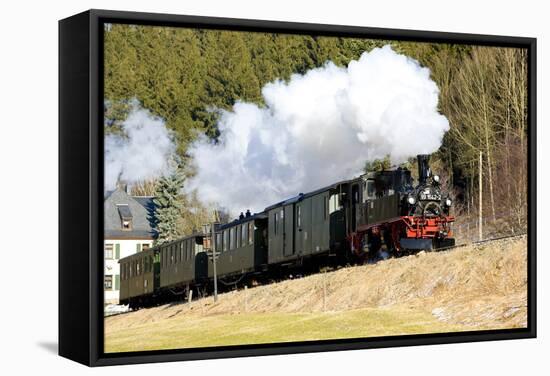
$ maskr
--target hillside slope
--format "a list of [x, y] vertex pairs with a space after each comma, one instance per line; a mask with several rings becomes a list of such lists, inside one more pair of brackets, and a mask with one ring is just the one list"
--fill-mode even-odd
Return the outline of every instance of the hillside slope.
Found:
[[522, 237], [460, 248], [447, 252], [421, 254], [380, 262], [376, 264], [344, 268], [335, 271], [253, 288], [221, 294], [216, 304], [211, 297], [198, 300], [188, 304], [172, 304], [106, 318], [105, 325], [106, 351], [129, 351], [143, 347], [148, 349], [171, 348], [332, 338], [346, 338], [401, 334], [525, 327], [527, 319], [526, 296], [527, 291], [526, 238]]

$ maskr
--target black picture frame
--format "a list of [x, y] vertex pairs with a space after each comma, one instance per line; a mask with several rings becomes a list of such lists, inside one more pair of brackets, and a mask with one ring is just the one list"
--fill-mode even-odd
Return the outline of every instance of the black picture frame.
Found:
[[[97, 10], [89, 10], [59, 21], [59, 355], [90, 366], [172, 361], [360, 349], [529, 338], [536, 336], [536, 38], [468, 34], [285, 22]], [[528, 150], [528, 328], [467, 332], [447, 333], [290, 343], [104, 354], [103, 349], [103, 259], [102, 254], [103, 198], [103, 23], [122, 23], [186, 27], [369, 38], [396, 39], [408, 41], [468, 44], [526, 48], [528, 52], [528, 121], [529, 127]]]

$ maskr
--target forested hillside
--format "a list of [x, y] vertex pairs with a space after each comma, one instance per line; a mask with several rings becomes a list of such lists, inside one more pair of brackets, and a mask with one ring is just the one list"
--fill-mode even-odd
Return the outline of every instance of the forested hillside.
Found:
[[[178, 152], [185, 164], [187, 146], [201, 134], [216, 138], [218, 134], [216, 109], [230, 109], [237, 100], [262, 104], [261, 88], [273, 80], [288, 80], [293, 73], [303, 73], [312, 68], [321, 66], [329, 60], [340, 66], [345, 66], [364, 52], [390, 43], [395, 50], [417, 60], [430, 69], [432, 78], [440, 89], [440, 112], [449, 119], [450, 128], [439, 151], [432, 158], [432, 164], [455, 194], [456, 210], [464, 226], [475, 219], [478, 207], [479, 156], [482, 152], [483, 215], [501, 231], [516, 230], [526, 227], [527, 73], [526, 50], [499, 48], [344, 38], [184, 29], [146, 26], [110, 25], [105, 31], [105, 103], [106, 133], [119, 132], [118, 122], [127, 114], [129, 101], [135, 98], [147, 109], [165, 120], [167, 126], [176, 133]], [[192, 197], [182, 197], [182, 218], [179, 233], [188, 232], [203, 219], [189, 219], [198, 212], [206, 219], [208, 215]], [[154, 193], [155, 184], [150, 182], [134, 187], [140, 193]]]

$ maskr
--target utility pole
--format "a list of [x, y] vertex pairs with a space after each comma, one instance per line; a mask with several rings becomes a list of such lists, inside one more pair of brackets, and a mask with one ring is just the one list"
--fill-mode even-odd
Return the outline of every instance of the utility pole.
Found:
[[482, 151], [480, 151], [479, 156], [479, 227], [478, 225], [479, 231], [479, 241], [483, 240], [483, 231], [482, 212], [482, 208], [483, 210], [482, 203], [482, 182], [483, 178], [482, 171], [482, 162], [483, 164], [482, 155]]
[[218, 295], [217, 276], [217, 266], [216, 268], [217, 262], [216, 248], [215, 235], [215, 222], [212, 222], [211, 227], [211, 243], [213, 258], [213, 267], [214, 289], [214, 302], [217, 302]]
[[203, 225], [203, 232], [205, 236], [205, 251], [211, 251], [211, 254], [213, 266], [213, 273], [214, 295], [214, 302], [216, 302], [218, 293], [217, 278], [217, 258], [216, 249], [215, 234], [215, 230], [217, 223], [213, 222], [209, 223]]

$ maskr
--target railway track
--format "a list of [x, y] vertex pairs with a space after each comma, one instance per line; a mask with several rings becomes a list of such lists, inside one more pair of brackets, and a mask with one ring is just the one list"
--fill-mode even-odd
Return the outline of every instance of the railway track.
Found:
[[480, 240], [472, 242], [467, 242], [448, 247], [440, 248], [429, 252], [442, 252], [449, 251], [454, 249], [468, 246], [472, 246], [481, 245], [486, 243], [504, 240], [511, 240], [522, 237], [527, 236], [527, 232], [523, 232], [523, 233], [492, 238]]

